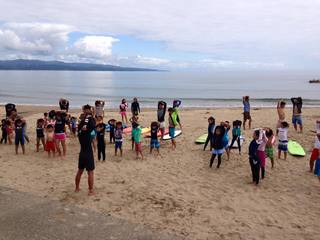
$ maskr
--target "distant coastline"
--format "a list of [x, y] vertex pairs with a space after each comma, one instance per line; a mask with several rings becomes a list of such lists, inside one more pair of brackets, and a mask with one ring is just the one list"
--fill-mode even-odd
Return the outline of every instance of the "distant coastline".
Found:
[[163, 71], [163, 70], [144, 68], [126, 67], [117, 66], [113, 65], [95, 64], [87, 63], [70, 63], [59, 61], [47, 61], [35, 60], [17, 59], [15, 60], [0, 60], [0, 70], [36, 70], [69, 71], [144, 71], [148, 72]]

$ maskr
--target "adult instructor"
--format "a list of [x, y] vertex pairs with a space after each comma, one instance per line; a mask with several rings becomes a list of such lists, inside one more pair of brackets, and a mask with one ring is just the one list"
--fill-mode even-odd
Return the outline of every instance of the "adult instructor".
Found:
[[78, 136], [81, 148], [79, 154], [78, 171], [75, 178], [75, 185], [76, 183], [75, 193], [80, 191], [79, 187], [82, 174], [85, 168], [87, 170], [88, 176], [88, 184], [89, 190], [88, 195], [94, 195], [93, 184], [94, 186], [94, 171], [95, 167], [92, 146], [91, 141], [92, 143], [91, 133], [95, 127], [95, 121], [92, 114], [92, 109], [90, 105], [84, 105], [83, 108], [83, 113], [80, 122], [78, 126]]

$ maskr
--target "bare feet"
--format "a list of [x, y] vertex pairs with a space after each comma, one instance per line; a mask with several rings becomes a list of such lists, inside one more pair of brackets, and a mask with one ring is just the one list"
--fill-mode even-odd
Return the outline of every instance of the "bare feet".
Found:
[[75, 193], [80, 192], [80, 188], [76, 188], [74, 192], [77, 192]]
[[92, 189], [90, 190], [89, 188], [88, 195], [89, 196], [94, 196], [95, 194], [94, 190]]

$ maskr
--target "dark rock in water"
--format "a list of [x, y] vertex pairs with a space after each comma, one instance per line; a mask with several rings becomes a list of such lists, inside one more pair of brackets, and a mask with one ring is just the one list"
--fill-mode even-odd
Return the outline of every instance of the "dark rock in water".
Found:
[[314, 80], [309, 80], [309, 83], [320, 83], [320, 79], [312, 79]]

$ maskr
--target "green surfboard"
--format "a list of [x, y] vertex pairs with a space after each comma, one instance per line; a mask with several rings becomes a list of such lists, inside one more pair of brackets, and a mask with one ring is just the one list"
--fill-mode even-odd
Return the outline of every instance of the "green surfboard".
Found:
[[195, 140], [195, 143], [200, 144], [204, 144], [206, 141], [208, 134], [204, 134], [202, 135]]
[[296, 156], [305, 156], [306, 154], [303, 148], [299, 143], [295, 141], [289, 140], [288, 145], [288, 151], [291, 155]]

